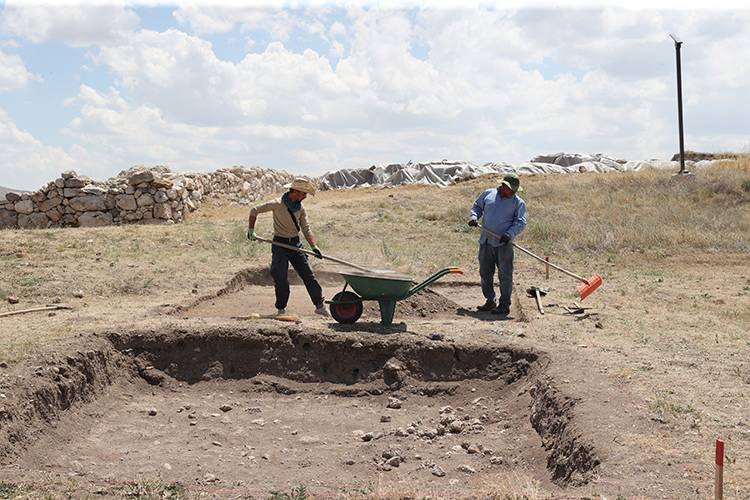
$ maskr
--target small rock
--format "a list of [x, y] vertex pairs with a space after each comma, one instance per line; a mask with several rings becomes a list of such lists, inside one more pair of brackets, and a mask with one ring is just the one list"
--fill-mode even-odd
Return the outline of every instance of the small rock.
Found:
[[347, 465], [354, 465], [355, 461], [351, 459], [349, 459], [345, 462], [346, 464]]
[[595, 328], [599, 329], [603, 329], [604, 327], [603, 323], [601, 321], [597, 321], [595, 324]]
[[5, 369], [8, 367], [7, 363], [5, 362], [0, 362], [0, 368]]
[[212, 441], [212, 445], [219, 447], [222, 447], [223, 446], [221, 442], [217, 441]]
[[72, 295], [74, 298], [78, 298], [80, 299], [84, 297], [83, 291], [79, 290], [74, 292], [73, 291]]
[[233, 409], [231, 405], [227, 404], [222, 404], [219, 409], [224, 412], [228, 412], [232, 410]]
[[476, 470], [468, 465], [462, 464], [457, 467], [457, 471], [463, 472], [467, 474], [472, 474], [476, 472]]
[[172, 470], [172, 468], [171, 464], [167, 463], [164, 463], [163, 466], [166, 470]]
[[444, 477], [445, 473], [443, 469], [438, 465], [437, 464], [433, 464], [430, 468], [430, 472], [434, 475], [438, 477]]
[[494, 456], [490, 457], [489, 461], [491, 465], [501, 465], [503, 462], [503, 458], [498, 456]]
[[367, 432], [361, 436], [361, 439], [364, 441], [370, 441], [374, 439], [374, 433], [370, 432]]
[[15, 304], [19, 303], [19, 301], [18, 297], [14, 296], [8, 296], [6, 300], [7, 300], [7, 302], [11, 304]]
[[402, 461], [402, 460], [400, 456], [394, 456], [386, 460], [385, 464], [392, 467], [398, 467]]
[[440, 333], [434, 333], [430, 335], [430, 339], [436, 341], [440, 341], [444, 339], [444, 335]]
[[218, 482], [218, 478], [214, 475], [210, 473], [206, 473], [203, 478], [205, 482], [210, 483]]
[[151, 416], [156, 416], [157, 414], [157, 409], [153, 408], [149, 408], [151, 409], [148, 409], [148, 415]]
[[387, 415], [382, 415], [380, 418], [380, 422], [386, 423], [391, 421], [391, 416]]
[[389, 398], [387, 408], [392, 409], [400, 409], [402, 406], [402, 402], [398, 398], [390, 397]]
[[405, 437], [409, 435], [409, 433], [403, 428], [399, 427], [395, 432], [395, 435], [399, 437]]
[[258, 419], [252, 420], [251, 424], [252, 423], [262, 427], [263, 425], [264, 427], [265, 423], [264, 419], [260, 418]]
[[453, 420], [448, 426], [448, 428], [449, 432], [454, 433], [460, 433], [464, 430], [464, 425], [463, 421], [459, 420]]

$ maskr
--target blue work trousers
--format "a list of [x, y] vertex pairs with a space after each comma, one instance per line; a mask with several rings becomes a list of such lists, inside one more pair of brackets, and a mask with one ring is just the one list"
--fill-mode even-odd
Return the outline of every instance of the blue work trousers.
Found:
[[[278, 309], [285, 309], [289, 300], [290, 290], [288, 276], [288, 268], [290, 263], [302, 280], [313, 303], [317, 307], [321, 307], [325, 304], [322, 289], [313, 272], [308, 261], [308, 256], [300, 252], [290, 250], [273, 245], [272, 248], [272, 261], [270, 271], [274, 280], [275, 294], [276, 298], [275, 307]], [[302, 248], [302, 245], [296, 237], [297, 242], [288, 242], [285, 238], [283, 243]]]
[[[513, 260], [514, 256], [512, 243], [508, 243], [495, 247], [488, 243], [480, 244], [478, 255], [482, 290], [484, 297], [489, 301], [496, 302], [499, 306], [510, 307], [513, 279]], [[495, 271], [497, 268], [500, 285], [500, 299], [497, 303], [493, 284]]]

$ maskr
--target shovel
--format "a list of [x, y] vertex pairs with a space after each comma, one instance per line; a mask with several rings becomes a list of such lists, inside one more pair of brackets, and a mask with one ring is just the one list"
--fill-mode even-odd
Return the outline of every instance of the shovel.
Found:
[[[602, 277], [596, 274], [587, 279], [580, 276], [549, 262], [543, 258], [537, 255], [517, 244], [513, 242], [513, 246], [524, 253], [557, 270], [582, 282], [578, 287], [580, 299], [583, 300], [597, 289], [603, 282]], [[481, 225], [478, 225], [479, 228], [491, 235], [500, 238], [501, 236], [489, 230]]]
[[[283, 248], [318, 257], [316, 253], [305, 249], [256, 236], [256, 240], [268, 243]], [[330, 256], [321, 254], [322, 258], [354, 268], [364, 272], [371, 273], [382, 274], [384, 271], [373, 270]]]

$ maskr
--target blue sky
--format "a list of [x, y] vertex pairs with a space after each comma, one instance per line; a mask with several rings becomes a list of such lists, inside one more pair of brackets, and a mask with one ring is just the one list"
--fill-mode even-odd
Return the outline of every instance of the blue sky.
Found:
[[595, 2], [548, 5], [544, 3], [362, 3], [240, 3], [99, 1], [73, 4], [0, 1], [0, 185], [34, 190], [69, 168], [102, 181], [133, 165], [168, 165], [174, 170], [209, 170], [236, 165], [277, 168], [315, 176], [330, 170], [365, 167], [375, 163], [450, 159], [476, 162], [523, 162], [538, 154], [557, 152], [602, 153], [625, 159], [669, 158], [677, 149], [675, 57], [670, 31], [682, 37], [686, 148], [707, 151], [748, 151], [750, 147], [750, 98], [750, 11], [740, 3], [712, 3], [710, 8], [688, 2], [630, 4], [626, 10]]

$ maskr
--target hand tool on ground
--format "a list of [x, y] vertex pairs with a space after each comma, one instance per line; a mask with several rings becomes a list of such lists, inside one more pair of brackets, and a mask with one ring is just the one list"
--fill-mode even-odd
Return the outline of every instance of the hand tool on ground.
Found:
[[540, 314], [544, 314], [544, 310], [542, 306], [541, 300], [541, 296], [544, 296], [550, 291], [546, 288], [542, 288], [535, 286], [533, 286], [527, 289], [527, 294], [530, 296], [535, 298], [536, 304], [540, 313]]
[[232, 319], [241, 320], [264, 319], [273, 319], [278, 321], [293, 322], [301, 322], [299, 316], [292, 314], [285, 314], [281, 315], [277, 314], [266, 314], [252, 313], [245, 316], [232, 317]]
[[41, 311], [67, 310], [72, 309], [72, 307], [64, 305], [49, 305], [47, 306], [39, 307], [21, 310], [12, 311], [0, 313], [0, 317], [5, 317], [15, 315]]
[[[282, 243], [256, 236], [256, 240], [268, 243], [283, 248], [296, 251], [317, 257], [317, 253], [305, 249]], [[321, 254], [321, 258], [329, 260], [369, 273], [384, 273], [384, 271], [370, 269], [327, 255]]]
[[[524, 253], [557, 270], [582, 282], [578, 287], [579, 297], [583, 300], [597, 289], [603, 282], [601, 276], [595, 274], [588, 279], [584, 278], [550, 262], [526, 249], [514, 242], [513, 241], [513, 246]], [[480, 229], [497, 238], [501, 238], [501, 236], [489, 230], [481, 225], [477, 225]]]

